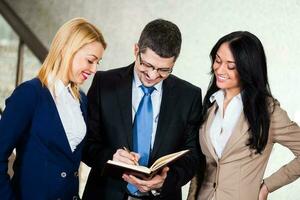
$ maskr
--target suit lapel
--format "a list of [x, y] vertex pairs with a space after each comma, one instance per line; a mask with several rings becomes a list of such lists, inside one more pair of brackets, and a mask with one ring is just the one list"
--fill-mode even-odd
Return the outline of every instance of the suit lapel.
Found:
[[203, 128], [205, 136], [203, 137], [207, 147], [212, 156], [215, 160], [217, 163], [218, 161], [218, 157], [214, 149], [213, 145], [211, 141], [210, 134], [210, 128], [212, 124], [215, 114], [217, 108], [217, 104], [215, 102], [209, 110], [208, 113], [209, 113], [208, 116], [206, 123], [204, 123], [204, 128]]
[[49, 114], [53, 115], [52, 116], [52, 124], [53, 132], [50, 136], [54, 137], [54, 139], [58, 145], [59, 146], [65, 151], [63, 151], [71, 160], [72, 158], [72, 151], [70, 146], [62, 123], [57, 109], [53, 98], [48, 88], [44, 87], [46, 88], [43, 88], [46, 96], [46, 99], [48, 99], [48, 106], [47, 110], [49, 110]]
[[120, 81], [116, 81], [115, 84], [115, 89], [117, 92], [117, 96], [120, 107], [121, 115], [124, 124], [124, 133], [127, 134], [127, 141], [129, 149], [133, 149], [132, 134], [132, 84], [133, 72], [133, 68], [133, 64], [127, 68], [126, 69], [125, 73], [120, 74]]
[[[233, 130], [232, 134], [228, 140], [223, 151], [222, 155], [220, 159], [222, 160], [222, 159], [226, 158], [227, 155], [230, 154], [230, 151], [234, 146], [241, 138], [242, 136], [248, 132], [249, 128], [247, 121], [244, 116], [243, 112], [242, 112], [240, 117], [237, 122], [234, 129]], [[217, 154], [216, 154], [212, 143], [210, 137], [210, 128], [212, 124], [215, 114], [217, 108], [217, 104], [215, 102], [214, 104], [209, 111], [209, 115], [207, 121], [204, 125], [205, 135], [204, 139], [208, 149], [211, 154], [216, 161], [217, 162], [218, 162], [218, 158]]]
[[233, 130], [232, 134], [226, 144], [222, 154], [222, 159], [227, 157], [226, 156], [230, 153], [230, 151], [234, 146], [237, 142], [239, 142], [242, 136], [247, 133], [249, 129], [249, 125], [247, 121], [243, 112], [242, 112], [240, 117], [237, 122], [234, 129]]
[[174, 115], [174, 108], [176, 108], [177, 101], [178, 97], [177, 99], [174, 92], [175, 89], [174, 80], [171, 75], [168, 79], [164, 80], [163, 85], [163, 92], [160, 109], [159, 116], [159, 118], [157, 126], [157, 131], [156, 131], [154, 143], [152, 151], [150, 160], [154, 157], [161, 145], [168, 133], [168, 127], [169, 123], [168, 122], [168, 118], [170, 118], [170, 116]]

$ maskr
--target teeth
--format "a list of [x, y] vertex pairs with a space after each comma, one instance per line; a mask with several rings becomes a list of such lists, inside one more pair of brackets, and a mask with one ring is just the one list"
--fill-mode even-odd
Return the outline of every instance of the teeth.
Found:
[[223, 79], [221, 80], [225, 80], [229, 78], [226, 76], [218, 75], [218, 78]]

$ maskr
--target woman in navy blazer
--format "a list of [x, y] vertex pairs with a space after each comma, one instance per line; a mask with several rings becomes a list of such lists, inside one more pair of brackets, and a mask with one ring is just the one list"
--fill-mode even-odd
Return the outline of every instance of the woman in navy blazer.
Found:
[[[6, 101], [6, 107], [0, 121], [0, 200], [22, 199], [27, 200], [66, 199], [78, 199], [78, 170], [81, 158], [81, 151], [86, 131], [85, 121], [86, 117], [86, 97], [79, 89], [78, 85], [82, 84], [90, 75], [96, 72], [96, 67], [102, 57], [106, 44], [100, 31], [93, 25], [81, 18], [75, 18], [64, 24], [58, 31], [53, 40], [48, 54], [39, 72], [38, 77], [24, 83], [17, 87], [13, 93]], [[8, 165], [8, 158], [15, 147], [16, 151], [16, 159], [13, 166], [14, 174], [11, 181], [7, 173]]]

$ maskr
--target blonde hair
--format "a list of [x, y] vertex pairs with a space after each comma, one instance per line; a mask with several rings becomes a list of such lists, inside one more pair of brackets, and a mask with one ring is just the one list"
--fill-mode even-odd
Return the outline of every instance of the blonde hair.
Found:
[[[57, 32], [51, 44], [48, 55], [43, 63], [39, 72], [38, 77], [44, 86], [49, 87], [47, 88], [54, 87], [48, 81], [49, 76], [55, 80], [59, 78], [68, 76], [69, 70], [72, 64], [72, 61], [75, 53], [86, 44], [97, 41], [101, 43], [104, 49], [105, 49], [107, 45], [101, 32], [99, 29], [85, 19], [83, 18], [74, 18], [62, 25]], [[71, 91], [75, 98], [80, 99], [79, 86], [75, 83], [71, 81]]]

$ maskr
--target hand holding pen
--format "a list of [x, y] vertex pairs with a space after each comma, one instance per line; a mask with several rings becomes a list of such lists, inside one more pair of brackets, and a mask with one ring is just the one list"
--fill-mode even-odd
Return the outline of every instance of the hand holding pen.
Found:
[[134, 163], [134, 165], [139, 165], [138, 160], [139, 159], [137, 155], [138, 154], [136, 154], [132, 152], [130, 152], [130, 150], [125, 147], [122, 148], [130, 154], [133, 155], [133, 159], [132, 160]]
[[134, 152], [130, 152], [130, 150], [125, 147], [124, 147], [119, 149], [114, 153], [113, 158], [114, 161], [122, 162], [128, 164], [135, 165], [139, 165], [138, 162], [140, 156], [138, 156], [140, 155]]

